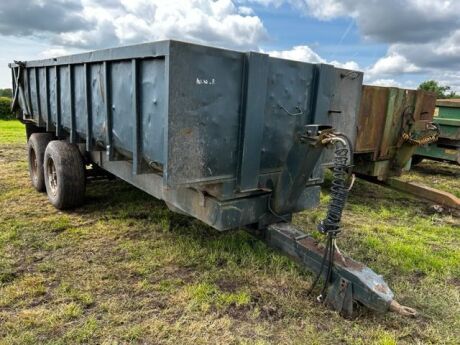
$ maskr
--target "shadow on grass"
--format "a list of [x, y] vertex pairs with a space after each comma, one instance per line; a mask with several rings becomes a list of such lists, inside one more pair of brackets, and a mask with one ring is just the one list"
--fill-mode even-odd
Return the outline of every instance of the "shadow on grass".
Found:
[[439, 175], [444, 176], [450, 178], [460, 178], [460, 165], [434, 161], [426, 161], [428, 162], [423, 162], [411, 168], [412, 171], [425, 175]]

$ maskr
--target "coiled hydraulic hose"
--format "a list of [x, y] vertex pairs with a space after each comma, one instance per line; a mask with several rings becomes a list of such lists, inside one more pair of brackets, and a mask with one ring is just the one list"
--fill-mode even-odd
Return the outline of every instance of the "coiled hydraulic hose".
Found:
[[350, 172], [349, 172], [351, 165], [351, 153], [349, 141], [345, 136], [335, 136], [330, 140], [335, 146], [333, 166], [333, 177], [331, 189], [331, 199], [326, 217], [318, 226], [318, 230], [323, 233], [329, 233], [333, 232], [337, 234], [340, 230], [340, 224], [342, 213], [346, 203], [349, 189], [346, 185]]
[[322, 303], [327, 292], [327, 288], [331, 279], [335, 253], [337, 248], [336, 241], [336, 237], [341, 230], [340, 224], [343, 211], [345, 206], [349, 191], [351, 187], [347, 186], [347, 181], [351, 175], [352, 159], [351, 144], [349, 140], [346, 136], [339, 134], [334, 134], [322, 141], [327, 144], [329, 143], [335, 146], [333, 166], [333, 177], [331, 189], [331, 199], [325, 219], [318, 224], [318, 230], [327, 235], [326, 247], [319, 271], [310, 289], [309, 294], [315, 287], [320, 278], [327, 259], [328, 265], [325, 283], [321, 292], [317, 299]]

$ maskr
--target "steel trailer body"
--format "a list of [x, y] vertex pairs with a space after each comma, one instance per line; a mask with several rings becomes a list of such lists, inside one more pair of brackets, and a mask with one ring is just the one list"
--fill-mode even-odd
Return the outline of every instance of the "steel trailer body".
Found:
[[[355, 300], [376, 311], [394, 310], [407, 315], [413, 314], [412, 310], [404, 309], [393, 300], [393, 294], [381, 277], [368, 268], [340, 254], [331, 245], [329, 253], [303, 232], [286, 223], [293, 213], [318, 205], [324, 166], [330, 166], [333, 159], [342, 176], [349, 167], [356, 134], [356, 115], [359, 105], [363, 75], [359, 72], [350, 71], [323, 64], [318, 65], [274, 58], [255, 52], [244, 53], [169, 40], [38, 61], [11, 63], [14, 97], [13, 106], [18, 112], [19, 119], [26, 124], [30, 147], [36, 144], [44, 158], [42, 170], [51, 179], [57, 192], [53, 200], [49, 193], [50, 179], [45, 178], [47, 194], [55, 206], [67, 189], [60, 189], [59, 181], [68, 179], [62, 173], [66, 159], [72, 160], [74, 166], [84, 170], [83, 158], [165, 202], [171, 210], [195, 217], [219, 230], [244, 228], [300, 262], [304, 267], [325, 278], [328, 294], [326, 302], [336, 310], [350, 315]], [[335, 229], [327, 234], [329, 239], [336, 235], [338, 223], [321, 223], [324, 229]], [[336, 214], [338, 204], [331, 203], [326, 220]], [[344, 205], [346, 198], [341, 199], [332, 192], [331, 200]], [[326, 144], [339, 145], [334, 154], [326, 148]], [[84, 180], [69, 189], [84, 187]], [[323, 264], [329, 267], [327, 275], [322, 270]], [[35, 188], [42, 191], [43, 186], [36, 183]], [[340, 188], [347, 193], [348, 186]], [[336, 131], [345, 133], [350, 140]]]
[[[272, 201], [275, 211], [289, 217], [292, 213], [318, 205], [322, 179], [321, 149], [309, 149], [299, 142], [299, 137], [310, 124], [333, 126], [340, 130], [353, 121], [359, 102], [362, 73], [335, 68], [329, 65], [304, 63], [274, 58], [255, 52], [244, 53], [174, 41], [163, 41], [44, 60], [11, 64], [17, 103], [22, 111], [22, 120], [77, 144], [85, 144], [84, 149], [98, 165], [159, 199], [163, 199], [171, 209], [191, 215], [221, 231], [251, 224], [268, 223], [275, 221], [267, 206]], [[294, 183], [282, 179], [300, 166], [308, 166], [307, 176]], [[289, 162], [289, 153], [298, 155]], [[288, 189], [296, 193], [275, 192]]]

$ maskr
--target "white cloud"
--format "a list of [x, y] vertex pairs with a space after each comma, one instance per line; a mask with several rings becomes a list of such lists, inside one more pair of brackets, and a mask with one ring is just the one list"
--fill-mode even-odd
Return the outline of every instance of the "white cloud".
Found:
[[243, 49], [254, 49], [267, 38], [266, 30], [260, 18], [254, 15], [248, 7], [238, 7], [230, 0], [197, 0], [181, 1], [159, 0], [120, 0], [119, 5], [108, 9], [94, 0], [83, 0], [84, 16], [94, 24], [92, 30], [81, 30], [62, 33], [54, 40], [58, 44], [89, 48], [167, 39], [178, 39], [201, 43], [206, 43], [230, 48]]
[[353, 61], [341, 62], [335, 60], [331, 61], [327, 61], [314, 51], [307, 45], [298, 45], [300, 46], [295, 46], [288, 50], [275, 51], [271, 51], [265, 52], [272, 56], [280, 58], [312, 63], [324, 63], [331, 64], [337, 67], [354, 70], [361, 70], [357, 62]]
[[450, 86], [452, 90], [456, 92], [458, 94], [460, 94], [460, 72], [458, 71], [445, 71], [447, 72], [439, 73], [436, 76], [437, 81], [438, 79], [440, 85], [446, 86], [446, 85]]
[[321, 19], [330, 19], [339, 16], [352, 15], [352, 13], [347, 12], [347, 6], [343, 2], [334, 0], [314, 0], [298, 1], [294, 0], [293, 3], [299, 8], [304, 8], [311, 15]]
[[409, 89], [417, 89], [419, 83], [416, 82], [412, 80], [403, 80], [403, 81], [391, 78], [383, 78], [373, 79], [369, 77], [370, 76], [365, 74], [364, 82], [366, 85], [370, 85], [388, 87], [395, 87]]
[[333, 0], [240, 0], [240, 2], [252, 3], [256, 3], [265, 6], [272, 6], [276, 8], [286, 3], [307, 15], [313, 16], [322, 19], [329, 19], [338, 16], [346, 15], [346, 7], [341, 1]]
[[299, 46], [294, 46], [292, 49], [279, 51], [272, 51], [266, 52], [271, 56], [280, 58], [293, 60], [314, 63], [323, 63], [327, 62], [323, 59], [315, 52], [308, 46], [304, 45]]
[[411, 73], [420, 72], [421, 69], [412, 63], [408, 61], [406, 57], [403, 56], [396, 53], [389, 53], [391, 54], [381, 58], [370, 68], [366, 71], [370, 76], [397, 75], [403, 73]]
[[72, 54], [72, 51], [61, 47], [54, 47], [56, 48], [51, 48], [43, 50], [39, 55], [40, 55], [40, 58], [51, 58], [63, 56], [67, 55]]
[[400, 82], [394, 79], [378, 79], [374, 80], [368, 80], [366, 83], [369, 85], [381, 86], [390, 87], [400, 87], [402, 86]]
[[446, 70], [444, 69], [456, 70], [460, 69], [460, 28], [448, 36], [433, 42], [396, 44], [390, 46], [390, 50], [405, 57], [414, 63], [427, 69], [437, 69]]
[[335, 60], [332, 61], [328, 62], [328, 63], [341, 68], [353, 70], [363, 70], [356, 61], [348, 61], [343, 63]]
[[254, 12], [252, 8], [245, 6], [239, 6], [238, 9], [238, 13], [241, 13], [239, 14], [247, 16], [250, 15], [254, 15]]

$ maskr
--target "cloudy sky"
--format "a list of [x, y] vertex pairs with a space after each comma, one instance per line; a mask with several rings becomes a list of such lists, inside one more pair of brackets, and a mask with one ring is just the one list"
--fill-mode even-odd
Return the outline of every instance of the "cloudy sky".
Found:
[[0, 9], [0, 88], [10, 86], [11, 75], [6, 63], [13, 61], [44, 58], [109, 47], [170, 38], [202, 43], [239, 50], [263, 51], [275, 56], [311, 62], [323, 62], [365, 71], [365, 81], [370, 84], [403, 86], [416, 88], [421, 81], [434, 78], [460, 92], [460, 0], [231, 0], [11, 0], [2, 2]]

